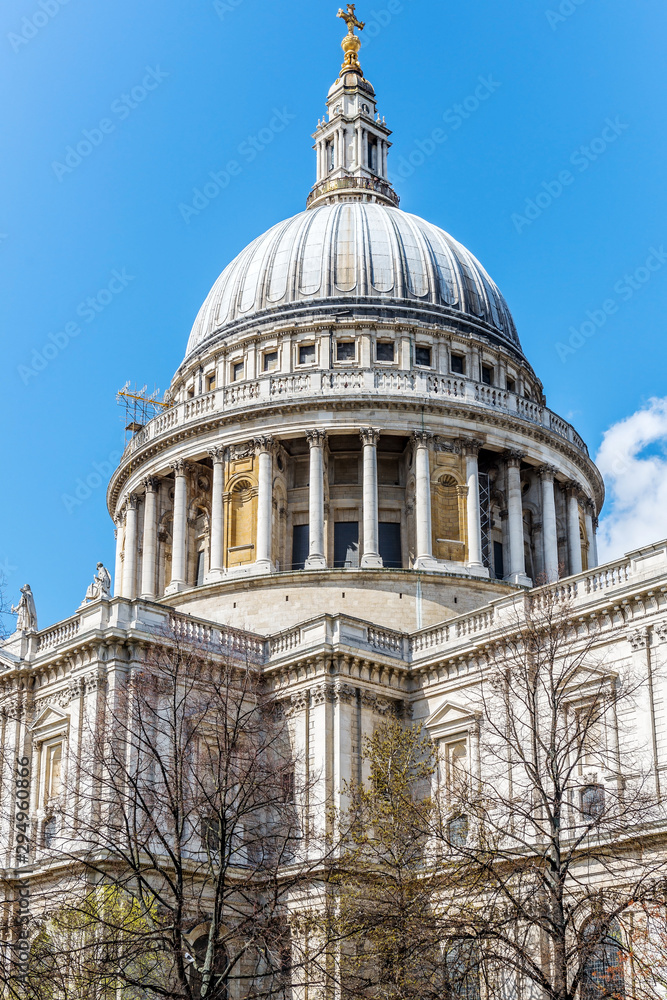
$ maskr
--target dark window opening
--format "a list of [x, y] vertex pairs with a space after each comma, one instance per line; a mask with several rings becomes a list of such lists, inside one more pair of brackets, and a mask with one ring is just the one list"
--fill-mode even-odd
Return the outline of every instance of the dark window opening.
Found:
[[327, 142], [326, 147], [327, 168], [328, 172], [334, 171], [335, 166], [335, 158], [334, 147], [333, 142]]
[[376, 173], [378, 172], [378, 146], [377, 139], [371, 137], [368, 144], [368, 163], [370, 170]]
[[507, 381], [507, 390], [512, 393], [516, 393], [516, 382], [514, 379], [508, 378]]
[[498, 541], [494, 541], [493, 546], [494, 568], [495, 578], [501, 580], [505, 578], [504, 565], [504, 560], [503, 547], [502, 543]]
[[600, 939], [585, 963], [580, 988], [580, 1000], [618, 1000], [626, 996], [622, 955], [622, 942], [619, 924], [613, 920], [605, 935], [601, 925], [594, 922], [585, 927], [583, 938], [590, 944], [591, 940], [599, 936]]
[[245, 366], [244, 362], [241, 362], [233, 364], [232, 369], [232, 380], [237, 381], [243, 379], [244, 376]]
[[293, 530], [292, 561], [292, 570], [301, 570], [305, 568], [305, 564], [309, 554], [309, 524], [303, 525], [294, 525]]
[[451, 372], [455, 374], [465, 375], [465, 360], [463, 356], [459, 355], [452, 354], [451, 359]]
[[334, 568], [354, 568], [359, 566], [359, 522], [337, 522], [334, 526]]
[[206, 377], [206, 391], [209, 392], [213, 391], [216, 387], [216, 376], [217, 375], [213, 374]]
[[379, 522], [379, 553], [382, 558], [384, 567], [387, 568], [402, 568], [401, 523], [385, 522]]
[[205, 551], [200, 551], [197, 555], [196, 584], [199, 587], [203, 585], [204, 581], [205, 559]]
[[420, 366], [427, 367], [431, 367], [432, 352], [430, 347], [415, 347], [415, 363]]
[[378, 362], [393, 362], [395, 358], [395, 346], [393, 342], [382, 341], [377, 343], [376, 356]]
[[264, 354], [263, 363], [263, 371], [268, 372], [276, 370], [278, 366], [278, 351], [273, 352], [268, 352]]
[[493, 385], [493, 368], [483, 365], [481, 369], [482, 380], [483, 384], [489, 385], [489, 386]]
[[285, 771], [281, 776], [281, 801], [284, 803], [294, 803], [295, 799], [295, 774], [293, 770]]
[[336, 348], [336, 355], [337, 361], [356, 361], [356, 346], [355, 342], [338, 342]]
[[605, 792], [603, 787], [598, 785], [592, 785], [584, 788], [581, 794], [581, 810], [584, 820], [589, 822], [597, 820], [603, 815], [605, 807]]
[[299, 364], [303, 365], [314, 364], [316, 360], [316, 348], [314, 344], [312, 345], [303, 346], [299, 348]]
[[56, 816], [50, 816], [45, 822], [43, 832], [44, 847], [48, 848], [53, 844], [58, 830], [58, 822]]
[[202, 818], [201, 825], [201, 841], [206, 852], [212, 856], [217, 856], [220, 852], [221, 828], [220, 818], [217, 816], [207, 816]]
[[456, 847], [462, 847], [466, 845], [468, 837], [469, 825], [467, 815], [454, 817], [448, 824], [448, 838], [451, 846]]

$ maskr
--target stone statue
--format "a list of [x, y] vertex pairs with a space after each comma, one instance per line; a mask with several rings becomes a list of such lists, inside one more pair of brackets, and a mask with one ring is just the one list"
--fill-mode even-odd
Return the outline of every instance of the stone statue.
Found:
[[24, 632], [37, 630], [38, 626], [34, 596], [29, 585], [25, 584], [21, 589], [21, 599], [16, 607], [11, 606], [11, 612], [17, 615], [17, 632]]
[[111, 577], [108, 570], [104, 566], [102, 562], [97, 562], [97, 570], [93, 581], [87, 590], [85, 600], [88, 602], [100, 599], [107, 599], [111, 597]]

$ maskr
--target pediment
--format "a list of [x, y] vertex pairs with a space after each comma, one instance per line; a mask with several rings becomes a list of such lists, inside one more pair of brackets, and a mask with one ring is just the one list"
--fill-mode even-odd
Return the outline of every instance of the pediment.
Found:
[[433, 737], [441, 737], [453, 732], [467, 729], [477, 721], [477, 715], [471, 707], [446, 700], [431, 715], [426, 722], [426, 727]]
[[64, 730], [68, 728], [69, 724], [69, 715], [56, 705], [46, 705], [31, 727], [31, 731], [36, 734], [46, 731], [59, 730]]

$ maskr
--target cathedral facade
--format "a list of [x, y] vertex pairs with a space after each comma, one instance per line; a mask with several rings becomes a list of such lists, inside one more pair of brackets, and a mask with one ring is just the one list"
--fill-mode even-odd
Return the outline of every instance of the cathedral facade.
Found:
[[583, 629], [594, 630], [611, 673], [630, 665], [646, 678], [646, 692], [630, 725], [647, 735], [650, 770], [658, 789], [667, 782], [667, 543], [659, 543], [598, 566], [595, 528], [605, 498], [603, 481], [576, 429], [548, 407], [542, 383], [530, 365], [501, 291], [472, 254], [436, 225], [402, 211], [387, 173], [391, 134], [358, 61], [358, 39], [351, 30], [344, 43], [345, 63], [327, 98], [327, 112], [313, 135], [318, 175], [304, 211], [259, 235], [221, 274], [199, 312], [161, 413], [135, 431], [109, 484], [107, 500], [118, 544], [112, 583], [102, 566], [81, 607], [55, 627], [39, 630], [31, 611], [0, 650], [0, 696], [4, 706], [2, 744], [29, 767], [30, 854], [24, 854], [14, 817], [5, 818], [1, 849], [5, 869], [29, 879], [57, 833], [66, 771], [75, 768], [83, 718], [101, 718], [112, 678], [129, 670], [158, 629], [176, 621], [184, 633], [252, 654], [292, 721], [300, 746], [323, 782], [322, 800], [335, 801], [359, 771], [363, 740], [388, 713], [422, 722], [444, 754], [475, 760], [478, 718], [471, 707], [492, 647], [512, 616], [521, 615], [528, 594], [561, 594]]

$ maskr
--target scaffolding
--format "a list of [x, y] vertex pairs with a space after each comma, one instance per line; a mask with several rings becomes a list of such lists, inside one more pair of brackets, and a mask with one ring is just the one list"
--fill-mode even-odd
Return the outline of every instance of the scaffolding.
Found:
[[172, 406], [171, 402], [159, 399], [160, 389], [156, 388], [149, 395], [147, 384], [140, 388], [135, 387], [131, 390], [129, 380], [117, 394], [117, 403], [124, 408], [125, 442], [126, 447], [135, 435], [144, 428], [149, 421]]

